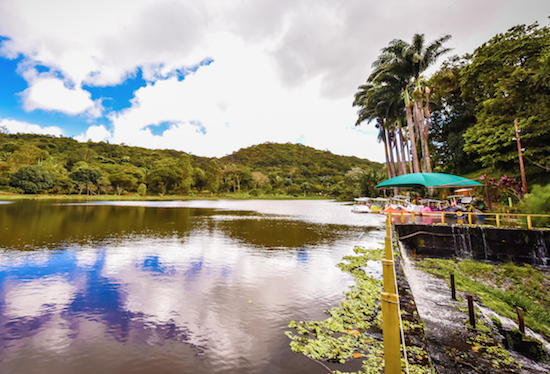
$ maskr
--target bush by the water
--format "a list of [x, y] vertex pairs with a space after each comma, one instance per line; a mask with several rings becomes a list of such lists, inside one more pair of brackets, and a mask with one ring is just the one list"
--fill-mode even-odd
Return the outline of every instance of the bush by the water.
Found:
[[9, 185], [12, 187], [21, 189], [25, 194], [33, 194], [39, 191], [43, 191], [51, 189], [55, 183], [55, 178], [54, 174], [44, 167], [36, 165], [22, 167], [11, 176]]

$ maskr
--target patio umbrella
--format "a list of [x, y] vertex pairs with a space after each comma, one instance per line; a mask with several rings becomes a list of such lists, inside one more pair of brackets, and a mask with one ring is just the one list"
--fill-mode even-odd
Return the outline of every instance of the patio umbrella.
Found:
[[447, 188], [483, 186], [481, 183], [458, 176], [441, 173], [413, 173], [399, 176], [389, 179], [375, 186], [377, 188], [404, 187], [418, 187], [420, 186], [436, 188]]

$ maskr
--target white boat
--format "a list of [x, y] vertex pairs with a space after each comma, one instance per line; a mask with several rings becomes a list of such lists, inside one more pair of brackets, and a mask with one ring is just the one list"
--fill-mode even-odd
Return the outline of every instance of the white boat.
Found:
[[377, 213], [384, 209], [389, 203], [389, 199], [385, 198], [360, 197], [354, 199], [357, 203], [352, 206], [352, 212], [357, 213]]
[[390, 213], [394, 214], [399, 213], [409, 214], [412, 213], [420, 213], [422, 207], [419, 205], [413, 204], [408, 196], [402, 196], [398, 195], [389, 199], [389, 202], [385, 208], [380, 212], [384, 214]]

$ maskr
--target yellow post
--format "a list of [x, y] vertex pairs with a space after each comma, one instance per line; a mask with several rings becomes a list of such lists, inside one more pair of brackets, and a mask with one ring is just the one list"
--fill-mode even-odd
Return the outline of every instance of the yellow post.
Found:
[[404, 214], [402, 210], [401, 213], [401, 223], [404, 224]]
[[386, 236], [385, 239], [385, 259], [389, 260], [393, 260], [392, 243], [391, 237]]
[[390, 237], [391, 239], [391, 213], [389, 213], [386, 220], [386, 237]]
[[383, 319], [384, 358], [385, 362], [385, 367], [384, 372], [387, 374], [401, 374], [402, 370], [401, 365], [400, 342], [400, 334], [398, 308], [398, 295], [386, 292], [381, 292], [381, 303]]
[[469, 227], [473, 226], [472, 225], [472, 213], [470, 212], [468, 212], [468, 217]]
[[444, 226], [445, 222], [445, 213], [443, 212], [441, 212], [441, 222]]
[[383, 288], [385, 292], [392, 294], [396, 294], [396, 289], [394, 273], [394, 261], [385, 259], [382, 260], [383, 270]]
[[528, 229], [531, 230], [532, 228], [532, 224], [531, 217], [529, 214], [527, 217]]
[[412, 223], [415, 224], [415, 214], [416, 213], [412, 212]]
[[500, 228], [500, 217], [498, 213], [496, 216], [497, 229], [498, 228]]

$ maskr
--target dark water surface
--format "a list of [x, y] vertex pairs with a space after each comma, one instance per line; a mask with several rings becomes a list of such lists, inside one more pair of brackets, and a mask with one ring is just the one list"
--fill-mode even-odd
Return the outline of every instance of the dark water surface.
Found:
[[323, 318], [322, 311], [340, 302], [352, 279], [334, 266], [357, 245], [372, 247], [379, 246], [385, 232], [378, 229], [384, 221], [384, 216], [351, 213], [349, 206], [327, 201], [221, 201], [160, 202], [123, 202], [67, 203], [24, 201], [0, 205], [0, 373], [95, 373], [320, 373], [324, 368], [302, 356], [291, 352], [284, 332], [291, 319]]

